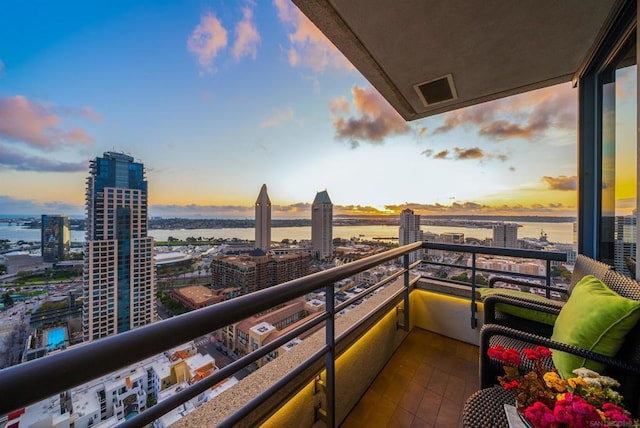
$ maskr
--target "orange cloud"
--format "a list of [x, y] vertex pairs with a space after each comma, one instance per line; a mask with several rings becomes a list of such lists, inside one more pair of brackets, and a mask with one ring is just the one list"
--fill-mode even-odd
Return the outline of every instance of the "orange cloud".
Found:
[[274, 0], [280, 21], [294, 30], [288, 35], [290, 46], [288, 49], [288, 57], [290, 65], [295, 66], [301, 65], [308, 67], [317, 72], [322, 71], [328, 68], [341, 69], [353, 69], [353, 67], [345, 57], [335, 47], [317, 27], [288, 0]]
[[483, 159], [484, 155], [483, 151], [478, 147], [466, 149], [458, 148], [454, 148], [456, 154], [456, 158], [461, 160], [470, 159]]
[[[66, 133], [60, 126], [60, 117], [53, 112], [57, 109], [66, 112], [78, 112], [79, 110], [60, 107], [50, 107], [40, 103], [32, 101], [20, 95], [8, 98], [0, 99], [0, 138], [11, 141], [23, 143], [38, 149], [49, 149], [64, 145], [77, 145], [90, 144], [94, 142], [94, 138], [87, 134], [84, 130], [78, 128]], [[89, 107], [79, 111], [91, 112], [95, 115]]]
[[416, 214], [427, 215], [575, 215], [575, 210], [572, 210], [561, 203], [540, 204], [538, 203], [527, 206], [521, 204], [507, 205], [506, 204], [495, 206], [468, 201], [466, 202], [457, 202], [447, 205], [437, 203], [433, 204], [407, 203], [400, 205], [386, 205], [385, 209], [387, 213], [399, 214], [404, 209], [408, 208], [413, 210]]
[[227, 32], [215, 15], [209, 13], [200, 17], [200, 22], [195, 28], [189, 37], [187, 44], [188, 51], [195, 55], [203, 71], [210, 73], [214, 71], [213, 63], [215, 58], [220, 50], [227, 46]]
[[434, 155], [435, 160], [436, 159], [447, 159], [449, 152], [448, 150], [443, 150]]
[[348, 104], [343, 96], [330, 101], [330, 107], [333, 113], [333, 123], [338, 139], [350, 141], [353, 147], [357, 147], [359, 141], [382, 142], [388, 135], [400, 135], [410, 132], [410, 128], [405, 121], [374, 88], [361, 88], [353, 85], [352, 92], [354, 108], [360, 116], [356, 117], [344, 118], [338, 115], [340, 111], [344, 112], [348, 111]]
[[577, 176], [566, 176], [562, 175], [557, 177], [545, 176], [541, 178], [549, 185], [550, 190], [573, 191], [577, 190]]
[[277, 110], [274, 116], [262, 122], [260, 125], [263, 128], [277, 126], [281, 124], [286, 121], [293, 120], [294, 116], [293, 108], [288, 107], [283, 110]]
[[232, 53], [235, 59], [238, 60], [244, 56], [250, 56], [255, 59], [257, 52], [257, 46], [260, 42], [261, 39], [256, 27], [252, 20], [253, 16], [253, 11], [246, 7], [242, 9], [243, 19], [237, 23], [235, 28], [236, 40], [232, 48]]
[[434, 130], [433, 134], [445, 133], [461, 127], [478, 129], [478, 135], [489, 138], [498, 139], [520, 138], [525, 139], [534, 138], [544, 134], [548, 129], [575, 129], [576, 124], [577, 100], [577, 92], [568, 85], [558, 85], [551, 87], [458, 110], [446, 114], [443, 124]]
[[330, 100], [329, 104], [330, 110], [330, 111], [335, 114], [342, 113], [346, 113], [349, 111], [350, 107], [348, 102], [344, 96], [341, 96]]

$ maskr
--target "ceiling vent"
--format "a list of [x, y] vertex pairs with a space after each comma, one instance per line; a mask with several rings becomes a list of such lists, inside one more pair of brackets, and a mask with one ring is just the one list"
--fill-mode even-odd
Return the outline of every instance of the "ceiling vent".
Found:
[[442, 77], [414, 85], [414, 88], [420, 99], [425, 107], [429, 107], [436, 104], [457, 99], [457, 93], [453, 81], [452, 74], [448, 74]]

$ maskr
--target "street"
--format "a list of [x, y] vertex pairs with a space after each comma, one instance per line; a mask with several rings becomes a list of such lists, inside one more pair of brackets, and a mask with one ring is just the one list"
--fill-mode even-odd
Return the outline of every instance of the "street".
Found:
[[[224, 346], [220, 345], [220, 350], [217, 349], [217, 345], [211, 342], [209, 338], [213, 336], [215, 341], [215, 336], [207, 335], [194, 339], [194, 342], [198, 350], [198, 352], [204, 355], [209, 354], [215, 359], [216, 366], [219, 368], [223, 368], [232, 363], [234, 359], [229, 353]], [[234, 375], [238, 380], [242, 379], [247, 376], [250, 372], [247, 368], [243, 368]]]

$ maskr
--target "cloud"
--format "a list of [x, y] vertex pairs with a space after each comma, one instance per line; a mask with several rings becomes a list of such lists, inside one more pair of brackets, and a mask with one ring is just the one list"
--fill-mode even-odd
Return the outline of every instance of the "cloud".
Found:
[[458, 110], [445, 114], [443, 124], [433, 131], [433, 135], [449, 132], [459, 127], [477, 129], [478, 135], [488, 138], [500, 140], [513, 138], [530, 139], [542, 136], [546, 132], [552, 129], [574, 130], [576, 125], [577, 99], [577, 93], [569, 84], [554, 86], [507, 98], [497, 100]]
[[257, 46], [260, 42], [261, 39], [256, 27], [252, 20], [253, 16], [253, 12], [250, 8], [246, 7], [242, 9], [243, 19], [236, 24], [235, 31], [236, 39], [232, 48], [232, 53], [235, 59], [238, 60], [245, 56], [250, 56], [255, 59], [257, 52]]
[[[50, 149], [65, 145], [85, 145], [93, 143], [95, 139], [79, 128], [66, 132], [60, 127], [61, 118], [55, 114], [55, 110], [73, 112], [77, 110], [63, 107], [50, 107], [40, 103], [32, 101], [21, 95], [8, 98], [0, 98], [0, 139], [23, 143], [38, 149]], [[83, 114], [85, 118], [89, 111], [96, 115], [91, 109], [86, 107]]]
[[283, 110], [276, 111], [274, 116], [261, 122], [260, 127], [264, 128], [277, 126], [287, 121], [293, 120], [294, 116], [294, 112], [291, 107], [287, 107]]
[[187, 44], [188, 51], [195, 55], [201, 68], [205, 72], [212, 73], [214, 70], [213, 63], [219, 51], [223, 48], [227, 46], [227, 31], [213, 13], [208, 13], [200, 17], [200, 22], [195, 28], [189, 37]]
[[88, 162], [83, 162], [75, 163], [61, 162], [48, 158], [28, 155], [1, 144], [0, 145], [0, 169], [5, 168], [21, 171], [56, 172], [75, 172], [88, 170]]
[[1, 59], [0, 62], [0, 76], [1, 78], [4, 74], [5, 65], [3, 61]]
[[6, 195], [0, 195], [0, 205], [2, 208], [2, 214], [11, 215], [38, 215], [44, 213], [58, 213], [70, 215], [79, 215], [83, 213], [84, 209], [82, 205], [75, 205], [58, 201], [52, 201], [43, 203], [32, 199], [21, 199]]
[[[155, 216], [177, 216], [211, 218], [253, 218], [255, 214], [255, 207], [252, 205], [243, 206], [237, 205], [153, 205], [149, 207], [150, 215]], [[311, 203], [305, 202], [301, 202], [287, 205], [272, 205], [272, 218], [303, 218], [308, 219], [311, 215]], [[378, 208], [369, 206], [359, 205], [334, 205], [333, 209], [334, 215], [373, 215], [390, 214]]]
[[290, 66], [305, 66], [317, 72], [323, 71], [328, 68], [354, 70], [353, 66], [335, 47], [317, 27], [288, 0], [274, 0], [274, 4], [277, 10], [280, 21], [293, 30], [288, 35], [290, 45], [287, 53]]
[[464, 160], [467, 159], [483, 159], [484, 155], [483, 151], [478, 147], [466, 149], [458, 148], [457, 147], [453, 149], [456, 153], [456, 159]]
[[63, 116], [76, 116], [93, 121], [101, 121], [104, 119], [102, 115], [96, 112], [90, 107], [77, 108], [65, 106], [52, 106], [51, 111], [56, 114]]
[[577, 176], [566, 176], [562, 175], [557, 177], [545, 176], [541, 178], [549, 185], [550, 190], [573, 191], [577, 190]]
[[398, 205], [386, 205], [385, 209], [387, 213], [398, 214], [404, 209], [408, 208], [413, 210], [416, 214], [427, 215], [500, 215], [552, 215], [575, 216], [575, 208], [567, 207], [561, 203], [538, 204], [534, 204], [527, 206], [521, 204], [493, 206], [468, 201], [466, 202], [457, 202], [447, 205], [437, 203], [433, 204], [409, 203]]
[[348, 105], [342, 96], [330, 101], [333, 117], [333, 125], [336, 131], [336, 138], [350, 141], [353, 147], [357, 147], [359, 141], [376, 142], [382, 142], [386, 136], [399, 135], [409, 133], [411, 129], [404, 120], [375, 89], [353, 86], [351, 91], [355, 110], [359, 116], [346, 118], [339, 115], [341, 108], [343, 112], [348, 111]]
[[345, 96], [340, 96], [330, 100], [329, 105], [331, 113], [335, 114], [344, 113], [348, 113], [350, 109], [349, 104]]
[[[446, 149], [434, 154], [433, 149], [427, 149], [420, 153], [427, 157], [435, 159], [442, 159], [465, 160], [478, 159], [482, 164], [484, 161], [496, 159], [505, 162], [509, 157], [504, 154], [488, 154], [479, 147], [467, 148], [454, 147], [452, 150]], [[453, 158], [448, 157], [452, 153]]]
[[[493, 206], [471, 201], [454, 202], [449, 205], [437, 203], [432, 204], [416, 203], [407, 203], [396, 205], [387, 205], [382, 208], [365, 205], [333, 205], [334, 215], [340, 216], [399, 215], [401, 211], [407, 208], [414, 210], [416, 214], [429, 215], [492, 215], [496, 216], [515, 215], [550, 215], [575, 216], [575, 207], [568, 207], [560, 203], [541, 204], [537, 203], [527, 206], [520, 204]], [[206, 218], [235, 218], [254, 219], [255, 209], [253, 205], [193, 205], [151, 205], [149, 209], [151, 216], [197, 217]], [[309, 219], [311, 215], [311, 204], [307, 202], [302, 202], [286, 205], [272, 205], [272, 218], [292, 218]]]

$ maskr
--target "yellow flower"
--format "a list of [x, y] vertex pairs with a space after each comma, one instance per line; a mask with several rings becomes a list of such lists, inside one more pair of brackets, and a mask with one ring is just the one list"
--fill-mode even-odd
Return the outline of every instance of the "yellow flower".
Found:
[[560, 401], [564, 400], [565, 396], [565, 393], [560, 393], [556, 395], [556, 401]]
[[579, 377], [575, 378], [571, 378], [567, 379], [567, 382], [570, 388], [574, 390], [579, 386], [586, 388], [587, 386], [587, 382], [583, 379]]
[[544, 374], [543, 378], [547, 387], [551, 388], [558, 392], [564, 392], [566, 389], [566, 382], [555, 372], [548, 372]]
[[605, 421], [606, 419], [605, 413], [601, 410], [600, 409], [596, 409], [596, 410], [598, 413], [602, 421]]

